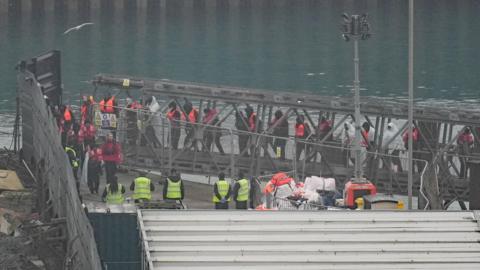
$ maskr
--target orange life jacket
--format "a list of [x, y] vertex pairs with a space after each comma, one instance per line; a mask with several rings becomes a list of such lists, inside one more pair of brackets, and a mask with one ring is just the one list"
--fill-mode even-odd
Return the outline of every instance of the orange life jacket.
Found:
[[135, 101], [131, 103], [128, 107], [131, 109], [141, 109], [142, 107], [142, 106], [139, 102]]
[[189, 114], [189, 121], [192, 123], [196, 123], [197, 121], [198, 114], [198, 110], [196, 109], [192, 109], [190, 113]]
[[295, 137], [302, 138], [304, 137], [305, 133], [305, 124], [296, 124], [295, 129]]
[[107, 101], [105, 105], [105, 112], [108, 113], [114, 113], [114, 103], [115, 97], [113, 96], [108, 100]]
[[99, 102], [100, 110], [101, 112], [106, 113], [114, 113], [114, 105], [115, 97], [113, 96], [105, 102], [105, 100], [103, 99]]
[[250, 131], [255, 131], [256, 125], [255, 121], [256, 119], [256, 114], [254, 112], [250, 115], [249, 120], [249, 125]]
[[366, 147], [367, 145], [368, 147], [368, 131], [364, 130], [362, 130], [362, 134], [363, 140], [361, 140], [361, 145]]
[[[412, 131], [412, 136], [413, 142], [417, 142], [419, 137], [419, 133], [418, 128], [414, 127]], [[405, 131], [402, 137], [404, 143], [407, 143], [408, 141], [408, 131], [409, 130]]]
[[70, 121], [72, 120], [72, 116], [70, 111], [67, 107], [64, 112], [64, 120], [66, 121]]

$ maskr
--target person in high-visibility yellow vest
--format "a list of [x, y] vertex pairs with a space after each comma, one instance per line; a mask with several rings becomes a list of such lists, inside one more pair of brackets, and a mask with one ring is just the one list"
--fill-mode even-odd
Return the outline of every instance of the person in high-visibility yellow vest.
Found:
[[244, 178], [244, 173], [240, 171], [238, 176], [239, 178], [236, 182], [233, 189], [233, 198], [236, 203], [236, 209], [248, 209], [248, 202], [250, 190], [249, 186], [249, 182], [248, 180]]
[[163, 186], [163, 196], [164, 200], [180, 200], [180, 201], [184, 199], [184, 186], [180, 176], [175, 169], [171, 169], [171, 174], [167, 177]]
[[146, 173], [142, 172], [141, 171], [139, 177], [135, 178], [131, 185], [130, 186], [130, 190], [134, 191], [133, 198], [135, 203], [138, 203], [142, 201], [149, 201], [153, 198], [151, 192], [153, 192], [155, 188], [154, 185], [150, 179], [146, 177]]
[[117, 176], [113, 176], [109, 184], [107, 184], [102, 195], [102, 200], [109, 204], [122, 204], [124, 201], [125, 186], [118, 184], [118, 180]]
[[212, 199], [215, 205], [215, 209], [227, 209], [229, 208], [228, 203], [230, 201], [231, 191], [231, 187], [229, 183], [225, 180], [225, 175], [224, 173], [220, 173], [218, 177], [219, 179], [214, 185], [214, 190], [213, 199]]
[[67, 146], [65, 148], [65, 152], [66, 152], [69, 158], [71, 166], [72, 167], [75, 179], [79, 180], [78, 179], [78, 177], [79, 161], [76, 152], [73, 147]]

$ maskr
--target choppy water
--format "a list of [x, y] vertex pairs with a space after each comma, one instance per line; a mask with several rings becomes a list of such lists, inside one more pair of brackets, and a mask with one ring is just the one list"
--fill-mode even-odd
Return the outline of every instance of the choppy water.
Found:
[[[360, 58], [362, 94], [395, 98], [406, 96], [407, 74], [408, 0], [247, 0], [243, 1], [183, 0], [150, 1], [134, 0], [117, 1], [109, 0], [90, 0], [90, 9], [84, 4], [72, 4], [68, 1], [28, 1], [36, 11], [31, 11], [18, 0], [0, 8], [0, 111], [13, 111], [15, 91], [15, 65], [18, 61], [52, 49], [63, 50], [63, 75], [66, 101], [73, 101], [92, 88], [85, 82], [97, 73], [117, 73], [286, 91], [303, 91], [331, 95], [349, 95], [353, 77], [352, 54], [352, 43], [346, 43], [340, 37], [340, 13], [369, 13], [374, 37], [360, 43]], [[479, 94], [478, 64], [480, 59], [479, 41], [480, 25], [480, 0], [424, 0], [416, 1], [415, 28], [415, 95], [417, 99], [428, 103], [449, 100], [453, 100], [478, 104]], [[67, 28], [88, 21], [96, 23], [70, 35], [62, 35]], [[0, 130], [4, 129], [6, 121], [1, 121]]]

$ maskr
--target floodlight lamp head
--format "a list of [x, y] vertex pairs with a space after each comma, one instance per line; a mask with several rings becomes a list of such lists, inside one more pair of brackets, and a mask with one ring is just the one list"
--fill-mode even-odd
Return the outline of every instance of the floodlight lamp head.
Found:
[[342, 34], [342, 38], [347, 42], [350, 40], [349, 36], [345, 34]]
[[343, 13], [342, 15], [342, 19], [343, 18], [345, 23], [349, 23], [350, 22], [350, 18], [348, 14], [347, 13]]

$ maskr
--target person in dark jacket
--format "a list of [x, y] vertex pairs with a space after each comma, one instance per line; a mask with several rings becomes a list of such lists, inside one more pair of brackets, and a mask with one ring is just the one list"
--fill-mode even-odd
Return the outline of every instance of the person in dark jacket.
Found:
[[218, 177], [219, 179], [214, 185], [214, 190], [213, 199], [212, 199], [215, 205], [215, 209], [228, 209], [229, 207], [229, 203], [231, 195], [231, 187], [229, 183], [225, 180], [225, 175], [224, 173], [220, 173]]
[[[212, 149], [212, 143], [214, 142], [218, 150], [221, 154], [224, 154], [224, 151], [220, 141], [221, 135], [221, 130], [216, 128], [210, 127], [205, 128], [204, 137], [205, 146], [207, 151], [211, 151]], [[207, 108], [203, 111], [204, 113], [203, 124], [208, 125], [214, 126], [218, 126], [220, 125], [218, 116], [218, 113], [216, 109]]]
[[235, 122], [235, 126], [237, 130], [242, 131], [238, 134], [238, 138], [239, 152], [242, 153], [243, 151], [243, 156], [248, 156], [248, 150], [246, 150], [248, 143], [249, 136], [248, 134], [243, 132], [244, 131], [248, 131], [247, 119], [242, 112], [238, 111], [236, 114]]
[[170, 132], [169, 141], [171, 145], [174, 150], [178, 149], [178, 144], [181, 133], [180, 125], [181, 115], [179, 111], [175, 102], [174, 101], [170, 103], [169, 102], [168, 110], [167, 115], [166, 113], [167, 118], [170, 122], [170, 128], [171, 126]]
[[305, 151], [305, 157], [307, 157], [310, 151], [310, 147], [303, 142], [300, 141], [306, 140], [310, 137], [311, 131], [310, 127], [309, 127], [308, 123], [306, 123], [303, 115], [299, 115], [296, 119], [295, 132], [295, 139], [299, 141], [296, 142], [296, 160], [298, 161], [302, 152]]
[[88, 168], [87, 178], [87, 182], [89, 189], [92, 194], [98, 194], [99, 190], [99, 186], [100, 176], [102, 174], [101, 161], [101, 152], [99, 148], [93, 148], [93, 149], [89, 151]]
[[[283, 116], [283, 112], [281, 110], [277, 110], [275, 113], [275, 117], [271, 120], [270, 126], [272, 126], [276, 125], [276, 126], [273, 130], [272, 136], [281, 137], [287, 138], [289, 136], [288, 123], [288, 119], [286, 118], [279, 122]], [[281, 159], [282, 160], [286, 159], [285, 158], [285, 153], [286, 139], [280, 138], [275, 138], [273, 144], [273, 148], [276, 154], [276, 157]]]
[[163, 199], [166, 200], [183, 200], [185, 195], [184, 190], [184, 185], [182, 180], [181, 179], [180, 174], [177, 173], [176, 169], [171, 169], [170, 175], [166, 178], [163, 187]]

